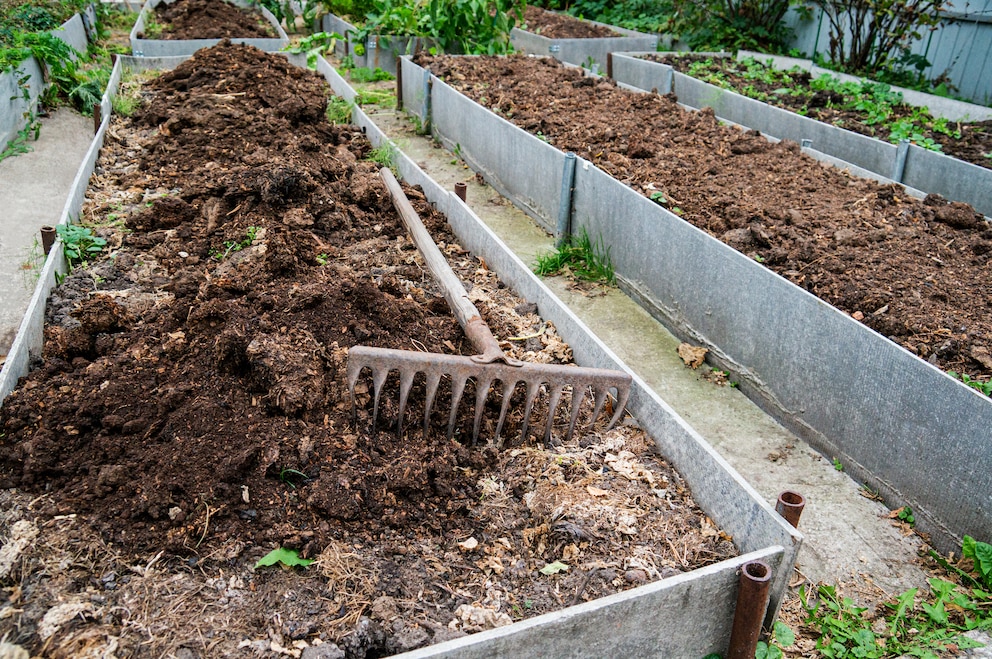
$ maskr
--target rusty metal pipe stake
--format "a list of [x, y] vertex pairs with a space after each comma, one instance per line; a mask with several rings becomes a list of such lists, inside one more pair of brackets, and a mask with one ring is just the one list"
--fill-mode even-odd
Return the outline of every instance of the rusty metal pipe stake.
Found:
[[48, 255], [56, 239], [57, 233], [55, 227], [47, 225], [40, 228], [42, 246], [45, 255]]
[[402, 59], [399, 55], [396, 59], [396, 87], [397, 111], [403, 111], [403, 89], [402, 66]]
[[459, 199], [465, 202], [467, 194], [467, 184], [463, 182], [456, 182], [454, 185], [454, 190]]
[[790, 524], [794, 527], [797, 527], [806, 502], [804, 496], [799, 493], [794, 491], [787, 490], [780, 493], [777, 501], [775, 510], [779, 514]]
[[738, 594], [729, 646], [726, 659], [753, 659], [766, 610], [769, 602], [769, 590], [772, 572], [768, 564], [762, 561], [753, 561], [744, 565], [741, 571]]
[[606, 61], [606, 77], [612, 79], [613, 77], [613, 53], [608, 51]]
[[99, 132], [100, 126], [102, 122], [102, 107], [101, 103], [94, 103], [92, 107], [93, 114], [94, 130], [95, 134]]

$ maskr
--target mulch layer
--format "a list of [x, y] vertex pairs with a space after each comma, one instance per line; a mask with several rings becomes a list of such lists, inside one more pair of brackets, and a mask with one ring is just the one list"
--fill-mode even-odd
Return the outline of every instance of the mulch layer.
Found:
[[579, 20], [565, 14], [548, 11], [529, 4], [525, 9], [523, 29], [551, 39], [590, 38], [621, 37], [622, 35], [606, 27]]
[[168, 40], [242, 38], [275, 38], [279, 35], [269, 22], [256, 10], [240, 8], [223, 0], [177, 0], [170, 4], [163, 2], [155, 8], [156, 20], [164, 26], [161, 38]]
[[[707, 69], [724, 74], [735, 91], [750, 87], [756, 93], [767, 94], [767, 103], [778, 107], [801, 112], [807, 117], [888, 142], [891, 132], [887, 124], [870, 124], [866, 112], [841, 109], [834, 106], [845, 103], [843, 97], [836, 92], [810, 89], [811, 75], [803, 70], [790, 73], [793, 82], [789, 88], [802, 90], [801, 96], [782, 93], [782, 83], [770, 83], [744, 76], [738, 71], [739, 65], [731, 58], [713, 58], [696, 55], [675, 57], [666, 55], [648, 55], [643, 58], [664, 63], [686, 74], [692, 62], [709, 61]], [[957, 138], [934, 130], [924, 130], [922, 134], [938, 143], [942, 153], [985, 168], [992, 168], [992, 120], [975, 122], [955, 121], [948, 123], [949, 130], [960, 131], [961, 137]], [[905, 104], [892, 105], [892, 122], [913, 117], [918, 108]]]
[[772, 144], [757, 132], [721, 125], [710, 110], [686, 111], [671, 97], [625, 91], [609, 80], [598, 80], [550, 59], [517, 56], [506, 58], [420, 55], [417, 60], [458, 90], [529, 132], [539, 134], [559, 149], [572, 151], [701, 228], [942, 369], [951, 369], [987, 380], [992, 372], [992, 226], [969, 206], [930, 195], [923, 201], [908, 197], [900, 187], [861, 179], [801, 154], [798, 144], [787, 141]]

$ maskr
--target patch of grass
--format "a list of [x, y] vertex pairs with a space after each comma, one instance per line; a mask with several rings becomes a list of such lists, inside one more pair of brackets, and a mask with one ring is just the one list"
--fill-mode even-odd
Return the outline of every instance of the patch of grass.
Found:
[[158, 21], [154, 11], [145, 14], [145, 18], [143, 38], [152, 40], [156, 39], [160, 39], [163, 33], [171, 28], [171, 25], [161, 23]]
[[396, 161], [398, 154], [398, 147], [388, 140], [381, 145], [371, 150], [365, 159], [378, 163], [380, 166], [388, 167], [396, 173]]
[[352, 115], [354, 104], [338, 96], [333, 96], [329, 98], [325, 115], [328, 121], [332, 124], [350, 124], [352, 121]]
[[534, 265], [534, 273], [543, 276], [552, 276], [564, 273], [581, 280], [606, 283], [612, 285], [616, 283], [615, 274], [608, 249], [604, 247], [601, 239], [592, 240], [584, 228], [579, 235], [569, 237], [563, 245], [554, 251], [539, 255]]
[[350, 78], [352, 82], [361, 83], [370, 83], [380, 81], [388, 81], [395, 80], [395, 76], [377, 67], [374, 70], [368, 67], [359, 67], [350, 69]]
[[358, 106], [375, 105], [385, 109], [391, 109], [396, 107], [396, 98], [392, 91], [386, 90], [366, 90], [358, 92], [355, 100]]

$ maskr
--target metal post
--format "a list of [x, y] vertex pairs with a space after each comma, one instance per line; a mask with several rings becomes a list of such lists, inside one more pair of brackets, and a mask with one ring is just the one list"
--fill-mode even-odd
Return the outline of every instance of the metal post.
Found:
[[606, 62], [606, 77], [612, 79], [613, 77], [613, 53], [608, 51]]
[[102, 121], [102, 104], [98, 102], [93, 104], [92, 109], [93, 115], [94, 131], [95, 135], [99, 131]]
[[780, 493], [774, 510], [794, 527], [798, 527], [798, 523], [804, 508], [806, 501], [804, 497], [800, 493], [793, 491], [787, 490]]
[[432, 80], [432, 75], [430, 69], [428, 68], [424, 70], [424, 80], [423, 84], [424, 88], [424, 116], [423, 127], [425, 134], [430, 134], [431, 130], [431, 102]]
[[49, 225], [45, 225], [40, 228], [42, 246], [45, 255], [47, 256], [55, 242], [57, 233], [55, 227]]
[[576, 159], [576, 155], [569, 151], [565, 156], [562, 179], [559, 210], [556, 231], [556, 246], [560, 248], [567, 244], [571, 231], [572, 197]]
[[909, 140], [901, 140], [898, 146], [891, 179], [897, 182], [902, 182], [910, 145]]
[[403, 89], [402, 66], [402, 57], [398, 56], [396, 58], [396, 87], [397, 111], [403, 111]]
[[454, 190], [459, 199], [464, 202], [466, 201], [467, 193], [467, 184], [463, 182], [456, 182], [454, 185]]
[[772, 572], [769, 566], [764, 561], [752, 561], [743, 566], [740, 577], [739, 588], [730, 641], [726, 659], [754, 659], [757, 644], [769, 598], [769, 590]]

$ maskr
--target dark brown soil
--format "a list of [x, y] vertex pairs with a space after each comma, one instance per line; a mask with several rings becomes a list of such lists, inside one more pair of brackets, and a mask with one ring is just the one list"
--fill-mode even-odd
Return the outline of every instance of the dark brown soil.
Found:
[[580, 20], [564, 14], [548, 11], [529, 4], [525, 9], [523, 29], [551, 39], [618, 37], [622, 35], [608, 28]]
[[[771, 83], [745, 77], [736, 71], [735, 62], [732, 58], [713, 58], [696, 55], [678, 57], [647, 54], [644, 58], [670, 65], [684, 74], [694, 61], [712, 61], [710, 69], [727, 74], [732, 88], [738, 91], [750, 87], [757, 93], [768, 95], [765, 101], [773, 105], [795, 111], [801, 111], [808, 117], [889, 142], [891, 131], [885, 124], [867, 124], [867, 114], [860, 111], [835, 108], [832, 104], [843, 102], [835, 92], [815, 91], [809, 88], [811, 77], [808, 72], [798, 71], [790, 74], [795, 87], [804, 91], [803, 96], [775, 93], [782, 88], [781, 83]], [[943, 153], [985, 168], [992, 168], [992, 120], [979, 122], [949, 122], [949, 129], [959, 131], [962, 137], [958, 138], [933, 130], [924, 130], [923, 135], [940, 144]], [[919, 109], [909, 105], [901, 104], [893, 107], [892, 120], [911, 118]]]
[[[736, 553], [731, 541], [696, 507], [680, 477], [651, 451], [651, 441], [631, 421], [611, 431], [586, 431], [552, 451], [519, 439], [520, 413], [510, 420], [505, 450], [467, 446], [464, 412], [454, 441], [446, 440], [447, 407], [438, 402], [430, 432], [371, 431], [368, 382], [358, 383], [358, 423], [353, 425], [345, 375], [348, 348], [358, 344], [457, 354], [465, 341], [395, 214], [366, 140], [357, 127], [329, 125], [323, 117], [328, 92], [322, 79], [277, 57], [224, 41], [146, 85], [145, 103], [131, 120], [115, 118], [89, 189], [83, 219], [105, 225], [109, 258], [75, 270], [55, 292], [48, 311], [44, 360], [0, 407], [0, 481], [0, 534], [27, 539], [12, 572], [0, 574], [9, 606], [0, 617], [0, 635], [48, 656], [285, 656], [284, 649], [334, 642], [351, 657], [384, 656], [529, 617], [724, 559]], [[516, 356], [544, 362], [569, 361], [571, 351], [523, 300], [514, 299], [485, 264], [460, 248], [419, 192], [407, 191], [499, 337], [533, 337], [506, 343]], [[305, 571], [252, 569], [256, 560], [280, 545], [318, 561]], [[395, 383], [382, 395], [381, 428], [396, 420]], [[424, 394], [416, 388], [409, 419], [422, 416]], [[539, 570], [557, 561], [567, 566], [548, 574]]]
[[455, 87], [526, 130], [541, 134], [558, 148], [574, 152], [718, 238], [762, 263], [939, 367], [988, 378], [992, 373], [992, 227], [969, 206], [932, 195], [923, 201], [907, 198], [900, 187], [859, 179], [802, 155], [794, 142], [771, 143], [758, 133], [720, 125], [711, 111], [684, 112], [673, 98], [627, 92], [609, 81], [597, 81], [546, 58], [470, 58], [421, 56], [420, 61]]
[[168, 40], [240, 38], [274, 38], [278, 36], [271, 24], [257, 11], [240, 8], [221, 0], [177, 0], [170, 4], [163, 2], [155, 8], [156, 21], [165, 26], [161, 38]]

